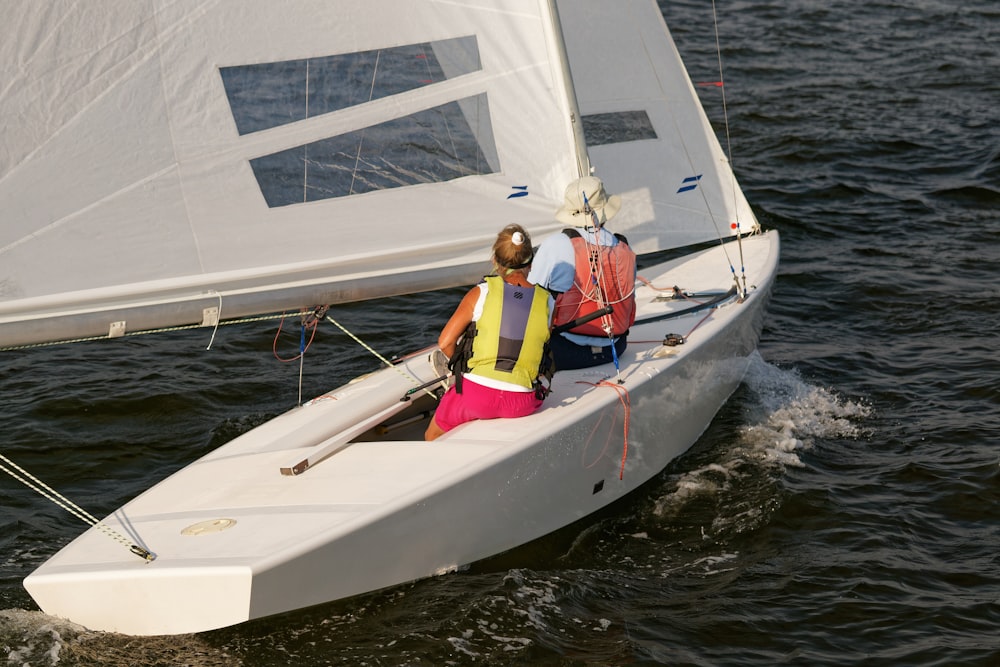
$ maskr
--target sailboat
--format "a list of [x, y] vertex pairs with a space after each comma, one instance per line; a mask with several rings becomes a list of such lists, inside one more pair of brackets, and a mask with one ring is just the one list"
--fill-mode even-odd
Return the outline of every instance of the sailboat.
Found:
[[261, 0], [91, 0], [70, 5], [22, 2], [0, 30], [0, 108], [6, 121], [0, 132], [0, 348], [125, 336], [172, 327], [205, 327], [206, 336], [222, 323], [280, 311], [323, 319], [323, 306], [472, 284], [489, 270], [490, 246], [502, 226], [517, 221], [538, 241], [564, 227], [554, 217], [568, 182], [594, 174], [623, 202], [611, 225], [638, 253], [667, 259], [643, 268], [636, 288], [637, 318], [618, 364], [556, 372], [542, 410], [528, 417], [466, 423], [431, 443], [421, 438], [443, 385], [428, 347], [309, 400], [192, 462], [95, 524], [32, 572], [23, 584], [43, 611], [93, 629], [145, 636], [206, 631], [458, 570], [566, 527], [636, 490], [692, 445], [738, 386], [758, 341], [779, 257], [778, 234], [760, 228], [698, 99], [658, 7], [652, 0], [365, 0], [272, 2]]

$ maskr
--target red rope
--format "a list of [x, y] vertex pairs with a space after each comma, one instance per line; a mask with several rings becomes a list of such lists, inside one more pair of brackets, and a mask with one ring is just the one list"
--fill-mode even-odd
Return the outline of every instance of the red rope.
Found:
[[686, 339], [699, 327], [714, 313], [714, 309], [710, 309], [706, 314], [688, 333], [684, 338]]
[[606, 380], [596, 383], [580, 382], [595, 387], [601, 386], [613, 388], [618, 394], [618, 397], [624, 411], [623, 438], [623, 451], [619, 478], [623, 479], [624, 470], [628, 451], [628, 442], [630, 415], [630, 397], [627, 388], [620, 384]]
[[293, 357], [289, 358], [284, 358], [279, 355], [277, 348], [279, 338], [282, 331], [285, 314], [283, 314], [281, 319], [272, 344], [272, 351], [274, 356], [279, 362], [288, 363], [295, 361], [301, 358], [311, 345], [315, 336], [319, 320], [314, 318], [310, 323], [304, 325], [312, 330], [308, 341], [300, 353]]

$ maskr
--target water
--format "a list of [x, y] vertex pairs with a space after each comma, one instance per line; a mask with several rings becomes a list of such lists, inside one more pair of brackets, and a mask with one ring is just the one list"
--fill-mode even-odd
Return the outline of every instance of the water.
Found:
[[[1000, 9], [993, 0], [937, 1], [719, 2], [733, 163], [763, 224], [783, 233], [782, 267], [760, 348], [746, 382], [697, 445], [642, 493], [581, 527], [464, 572], [228, 629], [180, 638], [140, 639], [86, 632], [38, 613], [19, 581], [83, 526], [5, 476], [0, 479], [0, 639], [10, 665], [777, 665], [1000, 665], [1000, 304], [1000, 112]], [[274, 322], [222, 330], [210, 354], [202, 331], [2, 355], [2, 451], [96, 514], [105, 513], [187, 462], [297, 402], [298, 367], [273, 360]], [[341, 309], [336, 314], [383, 353], [403, 352], [431, 339], [459, 293]], [[695, 81], [718, 80], [710, 6], [693, 1], [661, 3]], [[313, 396], [374, 364], [344, 336], [328, 329], [303, 372], [304, 392]], [[722, 118], [720, 89], [704, 86], [701, 97], [714, 120]]]

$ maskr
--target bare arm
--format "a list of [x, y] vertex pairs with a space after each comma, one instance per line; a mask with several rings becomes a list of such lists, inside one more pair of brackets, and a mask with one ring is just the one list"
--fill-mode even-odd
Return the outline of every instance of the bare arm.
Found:
[[438, 339], [438, 345], [445, 355], [450, 359], [454, 354], [457, 341], [472, 321], [474, 308], [480, 294], [480, 288], [477, 286], [470, 290], [464, 297], [444, 327]]

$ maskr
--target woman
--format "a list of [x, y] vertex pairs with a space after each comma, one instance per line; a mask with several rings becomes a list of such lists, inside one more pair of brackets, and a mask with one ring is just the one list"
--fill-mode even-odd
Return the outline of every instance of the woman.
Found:
[[[425, 433], [425, 440], [433, 440], [462, 423], [478, 419], [527, 416], [541, 407], [544, 392], [538, 389], [538, 376], [546, 356], [553, 301], [551, 296], [544, 288], [531, 284], [526, 277], [534, 254], [527, 232], [519, 225], [511, 224], [499, 233], [493, 248], [494, 275], [485, 277], [483, 281], [467, 293], [441, 332], [438, 343], [457, 379], [443, 397]], [[456, 352], [460, 338], [462, 348]]]

